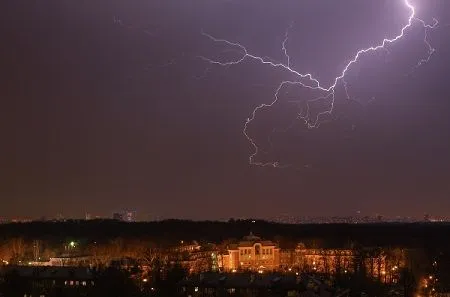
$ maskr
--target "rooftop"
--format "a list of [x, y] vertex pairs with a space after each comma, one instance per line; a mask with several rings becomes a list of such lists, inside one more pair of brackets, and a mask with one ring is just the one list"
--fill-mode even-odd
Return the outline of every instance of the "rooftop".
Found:
[[95, 276], [95, 272], [94, 272], [88, 268], [78, 267], [53, 267], [45, 266], [41, 267], [21, 266], [5, 266], [0, 268], [0, 275], [3, 276], [9, 273], [17, 273], [21, 277], [43, 279], [62, 279], [85, 280], [92, 280]]
[[204, 273], [197, 275], [192, 275], [179, 283], [180, 286], [195, 287], [220, 288], [264, 288], [279, 287], [289, 289], [303, 289], [305, 288], [300, 278], [295, 275], [267, 274], [243, 273]]

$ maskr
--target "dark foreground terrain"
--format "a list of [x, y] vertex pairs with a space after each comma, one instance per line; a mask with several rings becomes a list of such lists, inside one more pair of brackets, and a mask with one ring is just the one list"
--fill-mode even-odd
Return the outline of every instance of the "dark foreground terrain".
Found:
[[[227, 222], [199, 222], [175, 220], [129, 223], [112, 220], [69, 220], [55, 222], [54, 221], [0, 224], [0, 258], [1, 262], [0, 285], [0, 296], [14, 297], [33, 296], [118, 296], [159, 296], [163, 297], [182, 296], [240, 296], [244, 297], [271, 296], [446, 296], [450, 293], [450, 223], [411, 223], [292, 225], [250, 220], [231, 220]], [[265, 272], [250, 266], [231, 269], [226, 263], [232, 246], [248, 244], [242, 237], [250, 233], [256, 241], [273, 243], [278, 249], [276, 266]], [[345, 254], [346, 260], [340, 257]]]

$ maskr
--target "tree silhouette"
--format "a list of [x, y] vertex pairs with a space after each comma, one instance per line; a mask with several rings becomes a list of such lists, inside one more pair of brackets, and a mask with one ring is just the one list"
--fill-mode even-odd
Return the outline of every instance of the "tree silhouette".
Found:
[[118, 269], [110, 267], [103, 271], [99, 276], [97, 280], [95, 288], [92, 296], [105, 297], [141, 297], [141, 292], [138, 286], [134, 283], [129, 274], [125, 271]]
[[31, 288], [30, 284], [20, 277], [19, 273], [15, 270], [14, 270], [7, 272], [4, 277], [4, 281], [1, 287], [1, 292], [5, 295], [3, 296], [12, 297], [23, 297], [27, 292], [27, 294], [31, 293]]

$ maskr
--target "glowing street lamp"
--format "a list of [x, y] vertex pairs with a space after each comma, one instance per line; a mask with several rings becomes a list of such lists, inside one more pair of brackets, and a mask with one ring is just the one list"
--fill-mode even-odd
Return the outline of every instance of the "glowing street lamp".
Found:
[[69, 249], [74, 249], [77, 245], [78, 244], [74, 241], [70, 241], [67, 246], [67, 249], [71, 250]]

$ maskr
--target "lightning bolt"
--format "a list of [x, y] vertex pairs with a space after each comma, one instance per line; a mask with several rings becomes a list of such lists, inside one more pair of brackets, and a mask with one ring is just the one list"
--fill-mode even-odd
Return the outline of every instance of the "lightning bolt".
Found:
[[[363, 55], [371, 53], [381, 49], [389, 52], [386, 46], [396, 42], [404, 37], [407, 29], [413, 26], [413, 22], [417, 22], [421, 24], [424, 30], [424, 37], [423, 41], [427, 48], [428, 54], [426, 58], [420, 60], [415, 67], [416, 68], [428, 62], [432, 56], [435, 50], [428, 40], [428, 29], [434, 29], [439, 23], [437, 19], [433, 19], [433, 24], [429, 25], [424, 20], [420, 19], [416, 16], [416, 9], [410, 2], [410, 0], [401, 0], [410, 11], [408, 19], [398, 35], [390, 39], [385, 38], [377, 45], [358, 50], [345, 66], [340, 74], [334, 78], [334, 82], [329, 86], [325, 86], [310, 73], [302, 73], [296, 70], [291, 67], [290, 58], [287, 48], [287, 44], [289, 39], [289, 32], [293, 24], [286, 30], [285, 37], [282, 43], [282, 51], [286, 59], [285, 63], [272, 61], [266, 57], [257, 56], [249, 52], [246, 47], [239, 43], [215, 37], [202, 31], [201, 34], [216, 43], [221, 43], [236, 49], [243, 55], [238, 59], [225, 62], [215, 60], [202, 56], [198, 57], [209, 63], [222, 66], [231, 66], [239, 64], [249, 59], [274, 68], [281, 68], [295, 76], [298, 80], [288, 80], [282, 81], [276, 90], [274, 95], [274, 99], [270, 104], [263, 103], [255, 107], [245, 122], [243, 133], [253, 148], [253, 152], [249, 157], [249, 163], [252, 165], [282, 167], [279, 162], [268, 162], [266, 163], [253, 160], [259, 152], [259, 148], [256, 142], [248, 133], [248, 125], [256, 118], [256, 114], [262, 109], [271, 107], [278, 101], [280, 92], [285, 86], [294, 85], [324, 93], [322, 95], [306, 101], [306, 110], [299, 113], [298, 119], [302, 119], [309, 128], [318, 128], [321, 122], [320, 120], [322, 116], [332, 113], [334, 108], [336, 88], [341, 84], [348, 100], [350, 97], [345, 79], [346, 74], [353, 64], [357, 63]], [[313, 116], [310, 110], [310, 104], [318, 101], [323, 101], [327, 102], [329, 107]]]

